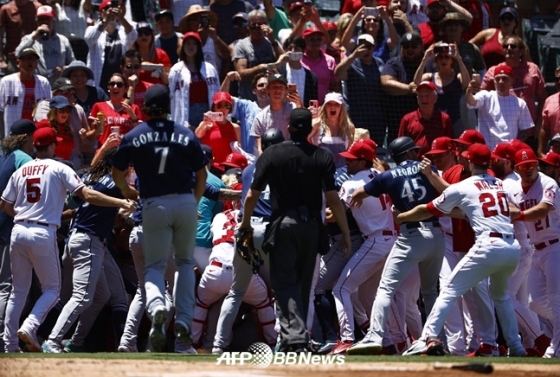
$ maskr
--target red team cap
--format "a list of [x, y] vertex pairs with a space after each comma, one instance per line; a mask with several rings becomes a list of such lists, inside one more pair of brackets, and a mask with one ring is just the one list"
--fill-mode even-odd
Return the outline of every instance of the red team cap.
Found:
[[457, 142], [466, 145], [471, 145], [477, 143], [481, 144], [485, 144], [485, 140], [482, 134], [476, 130], [470, 129], [465, 131], [460, 135], [460, 137], [456, 139], [451, 139], [455, 142]]
[[550, 151], [542, 158], [537, 159], [539, 160], [539, 161], [544, 163], [556, 167], [554, 168], [559, 168], [560, 166], [560, 154]]
[[495, 67], [494, 74], [494, 76], [501, 75], [501, 74], [505, 75], [512, 76], [512, 68], [505, 63], [501, 63]]
[[473, 143], [467, 151], [462, 152], [462, 156], [466, 158], [469, 161], [476, 165], [484, 166], [488, 166], [490, 162], [492, 154], [490, 150], [486, 145], [478, 143]]
[[365, 138], [363, 139], [358, 140], [354, 143], [364, 143], [368, 145], [376, 152], [378, 146], [373, 139], [369, 138]]
[[190, 37], [196, 39], [201, 45], [202, 43], [202, 41], [199, 34], [196, 32], [195, 32], [189, 31], [191, 32], [186, 32], [183, 36], [183, 41]]
[[366, 143], [361, 140], [359, 140], [350, 147], [348, 151], [339, 153], [339, 155], [347, 159], [354, 160], [361, 160], [372, 161], [375, 157], [376, 153], [372, 147]]
[[431, 150], [425, 153], [427, 155], [444, 153], [450, 151], [454, 151], [455, 147], [451, 138], [447, 137], [439, 137], [435, 139], [434, 139], [432, 143]]
[[231, 153], [227, 156], [225, 161], [223, 161], [220, 165], [236, 168], [243, 169], [248, 166], [248, 162], [246, 158], [246, 157], [239, 153], [234, 152], [232, 153]]
[[521, 149], [523, 150], [518, 150], [515, 155], [515, 166], [517, 167], [524, 164], [531, 163], [537, 163], [538, 161], [536, 156], [532, 149]]
[[99, 4], [98, 10], [101, 11], [106, 8], [110, 7], [112, 2], [111, 0], [103, 0], [100, 5]]
[[441, 5], [439, 1], [440, 0], [428, 0], [426, 5], [427, 7], [433, 4], [437, 4]]
[[35, 125], [37, 129], [47, 127], [51, 127], [50, 121], [47, 119], [43, 119], [35, 123]]
[[36, 17], [47, 17], [54, 18], [55, 16], [54, 11], [52, 7], [47, 5], [45, 5], [38, 8], [37, 7]]
[[213, 104], [217, 104], [221, 102], [226, 102], [231, 105], [232, 105], [232, 100], [231, 96], [228, 92], [220, 91], [218, 92], [216, 92], [213, 98]]
[[515, 151], [517, 151], [523, 149], [531, 149], [531, 147], [525, 143], [518, 139], [511, 139], [509, 143], [513, 146]]
[[416, 89], [417, 91], [424, 88], [427, 89], [429, 89], [433, 91], [437, 91], [436, 87], [434, 83], [429, 81], [422, 81], [417, 87]]
[[289, 10], [290, 14], [291, 13], [296, 10], [299, 10], [304, 7], [304, 6], [303, 2], [296, 2], [292, 4], [291, 3]]
[[338, 31], [338, 28], [336, 23], [332, 21], [328, 20], [329, 21], [324, 21], [322, 24], [324, 28], [328, 31]]
[[493, 152], [494, 156], [495, 154], [494, 158], [499, 158], [508, 160], [513, 161], [515, 160], [515, 155], [517, 150], [511, 142], [504, 142], [497, 144]]
[[35, 147], [41, 147], [50, 145], [53, 143], [57, 143], [62, 141], [64, 139], [57, 137], [56, 133], [53, 128], [49, 127], [43, 127], [36, 130], [33, 135], [33, 143]]
[[322, 36], [325, 34], [320, 30], [320, 29], [315, 26], [311, 27], [309, 27], [304, 30], [302, 34], [303, 38], [306, 38], [314, 34], [318, 34]]

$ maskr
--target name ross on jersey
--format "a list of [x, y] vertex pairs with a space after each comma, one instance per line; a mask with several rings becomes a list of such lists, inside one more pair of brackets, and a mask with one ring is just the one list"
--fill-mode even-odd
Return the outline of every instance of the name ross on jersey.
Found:
[[33, 165], [31, 166], [24, 166], [21, 168], [22, 172], [22, 177], [38, 175], [40, 175], [44, 174], [49, 165]]
[[132, 139], [132, 143], [135, 147], [139, 147], [146, 144], [154, 142], [168, 142], [185, 145], [186, 147], [189, 143], [190, 139], [186, 135], [182, 134], [175, 134], [174, 131], [171, 135], [171, 138], [168, 138], [167, 133], [163, 132], [147, 132], [136, 137]]
[[480, 191], [490, 190], [494, 190], [498, 189], [499, 190], [503, 190], [503, 186], [501, 181], [495, 181], [495, 185], [490, 184], [486, 181], [479, 181], [474, 183], [475, 187]]
[[401, 177], [406, 177], [415, 175], [419, 172], [419, 168], [418, 165], [414, 165], [403, 168], [405, 167], [398, 169], [393, 169], [389, 170], [394, 178]]

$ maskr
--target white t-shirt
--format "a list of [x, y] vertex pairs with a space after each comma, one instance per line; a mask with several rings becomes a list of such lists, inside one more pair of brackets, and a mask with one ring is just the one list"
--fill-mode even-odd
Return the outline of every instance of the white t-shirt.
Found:
[[[296, 84], [298, 93], [303, 102], [305, 86], [305, 72], [303, 66], [299, 69], [293, 69], [286, 63], [286, 68], [287, 80], [289, 83]], [[308, 104], [304, 104], [305, 107]]]
[[29, 162], [13, 173], [2, 195], [2, 200], [14, 204], [15, 217], [14, 222], [21, 220], [31, 220], [60, 226], [61, 218], [67, 192], [73, 193], [84, 185], [78, 175], [67, 165], [51, 159], [36, 159]]
[[523, 99], [519, 98], [514, 95], [502, 96], [495, 91], [486, 91], [482, 90], [474, 95], [476, 102], [476, 106], [467, 105], [469, 109], [478, 108], [478, 130], [484, 137], [487, 145], [492, 151], [499, 142], [507, 142], [518, 136], [519, 131], [535, 127], [526, 103]]

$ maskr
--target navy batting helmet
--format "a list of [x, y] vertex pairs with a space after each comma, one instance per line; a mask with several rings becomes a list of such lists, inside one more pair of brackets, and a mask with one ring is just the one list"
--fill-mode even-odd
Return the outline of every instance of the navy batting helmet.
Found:
[[402, 136], [404, 137], [399, 137], [392, 141], [389, 146], [389, 151], [392, 157], [398, 156], [405, 153], [410, 150], [421, 148], [416, 146], [414, 142], [411, 138], [407, 136]]
[[271, 128], [267, 130], [266, 130], [261, 139], [261, 147], [263, 151], [270, 146], [276, 144], [283, 142], [285, 140], [283, 135], [281, 131], [275, 128]]

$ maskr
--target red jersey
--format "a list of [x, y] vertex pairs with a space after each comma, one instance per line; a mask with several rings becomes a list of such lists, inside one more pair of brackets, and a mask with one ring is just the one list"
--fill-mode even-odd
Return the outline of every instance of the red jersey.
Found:
[[30, 80], [20, 80], [24, 85], [25, 89], [25, 93], [23, 103], [22, 115], [22, 119], [33, 120], [33, 110], [36, 105], [35, 96], [35, 79], [33, 78]]
[[[124, 135], [132, 129], [132, 124], [131, 119], [127, 112], [122, 107], [117, 111], [107, 102], [97, 102], [92, 106], [90, 114], [91, 117], [97, 117], [97, 113], [102, 112], [105, 116], [106, 123], [103, 133], [99, 138], [99, 145], [102, 145], [107, 139], [111, 132], [111, 126], [120, 126], [120, 135]], [[131, 107], [136, 117], [140, 120], [142, 116], [140, 109], [134, 102]]]
[[[163, 64], [164, 67], [171, 67], [172, 65], [170, 60], [166, 52], [162, 49], [156, 47], [155, 53], [155, 57], [151, 63], [158, 64]], [[143, 81], [154, 84], [163, 84], [159, 77], [152, 77], [153, 71], [140, 70], [140, 80]]]

